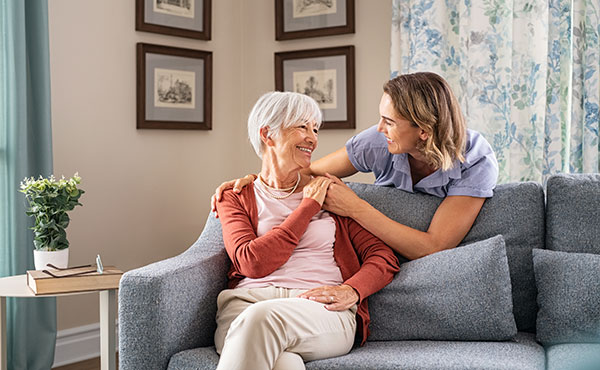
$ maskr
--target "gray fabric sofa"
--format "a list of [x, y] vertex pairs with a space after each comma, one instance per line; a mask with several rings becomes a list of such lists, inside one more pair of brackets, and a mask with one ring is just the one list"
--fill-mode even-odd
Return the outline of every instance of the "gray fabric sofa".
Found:
[[[600, 313], [594, 311], [598, 294], [581, 300], [557, 293], [549, 276], [556, 272], [553, 263], [561, 254], [544, 255], [533, 251], [539, 249], [564, 252], [582, 257], [582, 277], [574, 294], [599, 290], [600, 280], [594, 282], [594, 264], [600, 252], [600, 174], [587, 175], [555, 175], [548, 179], [546, 193], [539, 183], [527, 182], [498, 185], [492, 198], [488, 199], [463, 244], [491, 240], [495, 243], [487, 260], [473, 252], [485, 250], [474, 243], [470, 249], [444, 251], [406, 264], [390, 285], [369, 298], [372, 334], [367, 343], [344, 356], [306, 363], [308, 369], [600, 369], [600, 345], [596, 340], [600, 332]], [[223, 245], [219, 220], [210, 215], [199, 239], [181, 255], [125, 273], [120, 283], [119, 298], [119, 366], [120, 370], [139, 369], [214, 369], [219, 359], [213, 347], [217, 295], [226, 285], [226, 274], [229, 264]], [[353, 190], [385, 214], [399, 222], [421, 230], [426, 229], [441, 200], [434, 197], [371, 185], [351, 183]], [[556, 326], [557, 320], [575, 320], [575, 330], [563, 335], [565, 326]], [[543, 298], [544, 317], [538, 318], [537, 298]], [[535, 338], [538, 325], [543, 325], [544, 339], [540, 342]], [[552, 307], [558, 305], [564, 319], [556, 319], [552, 314]], [[544, 284], [539, 297], [536, 280], [539, 276]], [[582, 310], [587, 316], [578, 322]], [[573, 312], [565, 312], [574, 304]]]

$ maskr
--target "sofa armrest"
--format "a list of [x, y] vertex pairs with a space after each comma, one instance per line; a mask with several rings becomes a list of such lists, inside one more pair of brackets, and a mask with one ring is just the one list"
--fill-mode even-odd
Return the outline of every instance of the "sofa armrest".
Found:
[[217, 294], [226, 287], [229, 261], [222, 244], [215, 246], [213, 238], [205, 238], [204, 232], [196, 243], [185, 252], [177, 256], [125, 273], [120, 281], [119, 294], [119, 366], [120, 370], [137, 369], [166, 369], [172, 355], [186, 349], [212, 345], [215, 328], [216, 304]]

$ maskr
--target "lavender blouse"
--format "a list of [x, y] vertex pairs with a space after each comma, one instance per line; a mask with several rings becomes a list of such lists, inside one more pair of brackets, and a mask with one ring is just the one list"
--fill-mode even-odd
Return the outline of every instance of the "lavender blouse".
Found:
[[387, 150], [388, 145], [384, 135], [376, 131], [376, 126], [373, 126], [351, 138], [346, 144], [347, 153], [353, 166], [360, 172], [374, 172], [376, 185], [391, 186], [410, 192], [420, 192], [439, 197], [454, 196], [491, 197], [497, 181], [498, 173], [498, 164], [494, 153], [488, 141], [478, 132], [468, 129], [464, 163], [457, 160], [451, 169], [444, 171], [439, 169], [415, 184], [412, 183], [408, 154], [392, 154]]

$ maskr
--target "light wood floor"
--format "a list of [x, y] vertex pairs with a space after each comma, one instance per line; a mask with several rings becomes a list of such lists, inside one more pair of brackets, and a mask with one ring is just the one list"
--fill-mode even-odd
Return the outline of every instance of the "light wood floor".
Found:
[[[52, 370], [100, 370], [100, 358], [98, 357], [99, 358], [95, 358], [80, 362], [68, 365], [52, 368]], [[118, 353], [117, 355], [117, 360], [118, 358]], [[117, 370], [118, 370], [118, 364], [117, 366]]]

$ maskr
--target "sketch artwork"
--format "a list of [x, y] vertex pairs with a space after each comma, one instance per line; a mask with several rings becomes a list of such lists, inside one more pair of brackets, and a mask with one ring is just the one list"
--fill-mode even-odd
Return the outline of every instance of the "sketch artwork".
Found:
[[153, 8], [154, 12], [190, 18], [194, 18], [194, 6], [195, 0], [153, 0]]
[[196, 73], [191, 71], [174, 70], [155, 68], [154, 79], [154, 107], [174, 108], [195, 109], [195, 78]]
[[327, 70], [318, 70], [293, 72], [293, 80], [294, 92], [302, 93], [311, 97], [317, 101], [321, 109], [337, 109], [336, 73], [336, 69], [329, 69]]
[[332, 14], [337, 12], [337, 0], [293, 0], [293, 18], [299, 18], [304, 17], [317, 16], [327, 14]]

